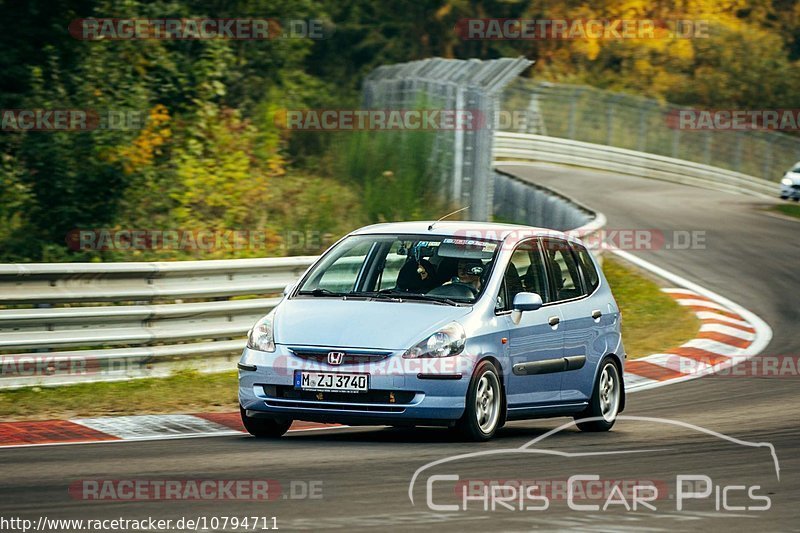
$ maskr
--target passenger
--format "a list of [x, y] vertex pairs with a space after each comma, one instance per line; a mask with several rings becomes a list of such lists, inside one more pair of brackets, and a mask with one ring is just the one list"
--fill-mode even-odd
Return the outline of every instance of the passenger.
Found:
[[424, 259], [417, 261], [413, 259], [408, 259], [399, 272], [396, 284], [396, 288], [401, 291], [410, 292], [425, 293], [436, 286], [435, 277], [435, 268], [428, 260]]

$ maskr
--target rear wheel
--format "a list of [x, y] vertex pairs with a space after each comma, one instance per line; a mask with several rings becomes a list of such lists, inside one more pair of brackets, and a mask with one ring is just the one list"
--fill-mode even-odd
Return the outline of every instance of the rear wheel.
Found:
[[252, 435], [257, 438], [278, 438], [285, 434], [288, 430], [292, 423], [291, 419], [258, 418], [248, 416], [245, 409], [240, 406], [240, 411], [242, 422], [246, 430]]
[[471, 379], [466, 398], [466, 406], [464, 414], [456, 424], [456, 430], [467, 439], [474, 441], [485, 441], [491, 439], [500, 425], [502, 417], [503, 400], [502, 398], [503, 392], [496, 367], [490, 361], [483, 361], [478, 366]]
[[611, 430], [615, 422], [621, 402], [622, 392], [622, 380], [617, 366], [611, 357], [607, 357], [601, 363], [600, 368], [589, 405], [585, 411], [575, 416], [576, 421], [586, 418], [593, 418], [593, 420], [577, 423], [578, 427], [583, 431], [598, 432]]

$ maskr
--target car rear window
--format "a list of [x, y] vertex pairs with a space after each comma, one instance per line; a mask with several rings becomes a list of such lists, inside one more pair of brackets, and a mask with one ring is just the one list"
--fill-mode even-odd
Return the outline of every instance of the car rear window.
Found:
[[573, 244], [573, 248], [577, 252], [582, 273], [589, 293], [593, 292], [599, 286], [599, 274], [590, 254], [586, 248], [579, 244]]

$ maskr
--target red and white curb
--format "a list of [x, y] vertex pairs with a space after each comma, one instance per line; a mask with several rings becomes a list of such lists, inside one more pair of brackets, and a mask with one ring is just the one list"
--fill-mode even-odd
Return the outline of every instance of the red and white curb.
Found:
[[742, 317], [733, 311], [694, 292], [687, 289], [662, 289], [679, 303], [692, 309], [702, 323], [697, 337], [679, 347], [668, 350], [664, 353], [653, 354], [627, 362], [625, 366], [626, 389], [630, 391], [651, 388], [676, 380], [680, 380], [716, 372], [742, 362], [756, 338], [756, 329]]
[[625, 369], [625, 384], [627, 392], [635, 392], [697, 378], [724, 370], [755, 356], [767, 346], [772, 337], [771, 328], [755, 314], [724, 297], [648, 262], [628, 252], [613, 250], [616, 255], [675, 284], [681, 288], [663, 289], [679, 303], [692, 309], [701, 321], [701, 327], [697, 337], [679, 347], [626, 362]]
[[[10, 448], [36, 446], [158, 440], [230, 435], [247, 435], [241, 423], [240, 413], [228, 413], [147, 415], [83, 418], [64, 420], [5, 422], [0, 423], [0, 448]], [[344, 426], [303, 422], [295, 422], [288, 432], [294, 432], [336, 428]]]

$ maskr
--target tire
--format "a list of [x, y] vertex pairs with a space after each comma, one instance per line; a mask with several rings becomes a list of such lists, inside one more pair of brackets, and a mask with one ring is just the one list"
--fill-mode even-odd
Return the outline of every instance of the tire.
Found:
[[500, 422], [504, 418], [502, 412], [504, 404], [503, 397], [504, 393], [496, 367], [490, 361], [483, 361], [478, 366], [472, 376], [466, 396], [466, 405], [464, 415], [457, 421], [455, 428], [461, 436], [470, 441], [487, 441], [492, 438], [500, 426]]
[[601, 432], [610, 430], [613, 426], [620, 409], [623, 391], [623, 382], [617, 365], [612, 358], [606, 357], [601, 362], [600, 367], [588, 408], [574, 417], [576, 421], [587, 418], [597, 418], [594, 420], [576, 423], [580, 430], [590, 432]]
[[246, 430], [253, 436], [257, 438], [279, 438], [287, 432], [293, 421], [289, 419], [257, 418], [247, 416], [245, 409], [240, 406], [240, 411], [242, 422]]
[[789, 197], [787, 196], [782, 196], [784, 195], [780, 196], [780, 199], [785, 200], [789, 199]]
[[793, 201], [797, 202], [800, 201], [800, 197], [793, 197], [793, 199], [792, 197]]

